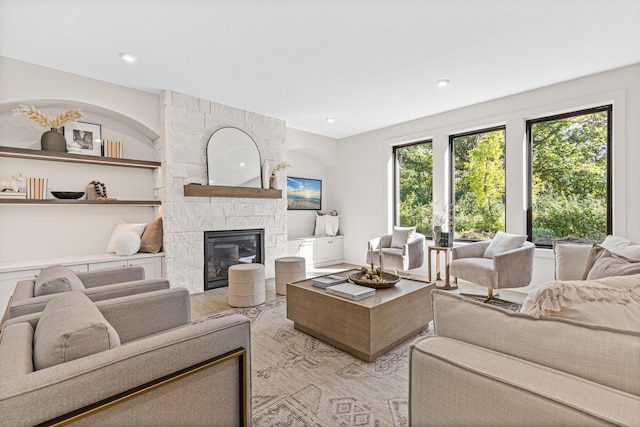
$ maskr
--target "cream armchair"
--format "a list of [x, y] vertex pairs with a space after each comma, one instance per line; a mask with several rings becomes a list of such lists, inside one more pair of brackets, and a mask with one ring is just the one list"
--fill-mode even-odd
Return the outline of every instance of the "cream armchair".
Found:
[[369, 240], [367, 250], [367, 264], [372, 264], [371, 255], [373, 255], [373, 263], [379, 265], [380, 251], [383, 253], [385, 270], [394, 270], [405, 271], [410, 269], [422, 267], [425, 257], [425, 235], [418, 233], [414, 233], [412, 238], [410, 237], [407, 241], [400, 244], [392, 245], [394, 234], [389, 234]]
[[533, 260], [536, 246], [531, 242], [525, 241], [526, 236], [511, 235], [506, 233], [498, 232], [492, 241], [483, 241], [455, 247], [452, 252], [452, 260], [450, 264], [450, 273], [455, 279], [455, 284], [459, 278], [488, 288], [488, 299], [493, 298], [493, 290], [501, 288], [514, 288], [527, 286], [531, 282], [533, 271]]

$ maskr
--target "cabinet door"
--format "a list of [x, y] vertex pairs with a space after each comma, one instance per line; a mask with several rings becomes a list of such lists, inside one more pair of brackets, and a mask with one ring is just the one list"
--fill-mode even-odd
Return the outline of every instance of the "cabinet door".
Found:
[[331, 260], [337, 263], [341, 263], [343, 258], [343, 237], [335, 237], [330, 240]]
[[314, 261], [316, 265], [323, 264], [331, 260], [331, 253], [330, 238], [321, 238], [315, 240], [314, 251]]
[[98, 262], [88, 264], [88, 270], [91, 271], [99, 269], [111, 268], [122, 267], [127, 265], [127, 260], [125, 259], [121, 259], [123, 260], [108, 261]]
[[145, 271], [145, 279], [155, 279], [163, 277], [162, 264], [162, 257], [154, 257], [150, 258], [130, 259], [129, 261], [129, 265], [138, 265], [143, 267]]

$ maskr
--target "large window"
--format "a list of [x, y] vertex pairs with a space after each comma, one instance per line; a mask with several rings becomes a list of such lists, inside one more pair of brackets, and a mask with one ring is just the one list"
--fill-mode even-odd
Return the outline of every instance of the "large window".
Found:
[[551, 247], [555, 240], [568, 240], [582, 242], [601, 242], [611, 231], [611, 133], [612, 105], [527, 121], [527, 136], [529, 147], [529, 204], [527, 225], [529, 237], [537, 246]]
[[472, 240], [486, 240], [492, 238], [496, 232], [505, 230], [505, 127], [497, 127], [463, 134], [451, 135], [450, 142], [453, 177], [451, 181], [454, 207], [454, 235], [455, 239]]
[[417, 231], [431, 237], [431, 221], [433, 189], [432, 170], [433, 161], [432, 154], [432, 140], [394, 147], [395, 169], [395, 224], [401, 226], [417, 226]]

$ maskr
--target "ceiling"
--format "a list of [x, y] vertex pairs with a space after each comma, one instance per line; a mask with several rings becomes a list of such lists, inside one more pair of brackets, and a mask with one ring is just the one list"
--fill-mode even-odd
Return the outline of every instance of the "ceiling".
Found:
[[[0, 0], [0, 55], [146, 91], [171, 90], [287, 121], [289, 127], [335, 138], [341, 138], [492, 99], [631, 64], [640, 63], [640, 0], [218, 0]], [[126, 51], [138, 56], [135, 64], [125, 64], [117, 54]], [[443, 88], [435, 86], [439, 79], [450, 79], [450, 85]]]

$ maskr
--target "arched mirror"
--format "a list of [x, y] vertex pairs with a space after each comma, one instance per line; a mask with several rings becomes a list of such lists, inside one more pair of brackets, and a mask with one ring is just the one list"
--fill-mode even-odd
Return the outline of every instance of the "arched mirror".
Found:
[[208, 185], [246, 187], [261, 188], [261, 167], [260, 156], [257, 146], [251, 137], [240, 129], [227, 127], [215, 131], [208, 141], [207, 149]]

